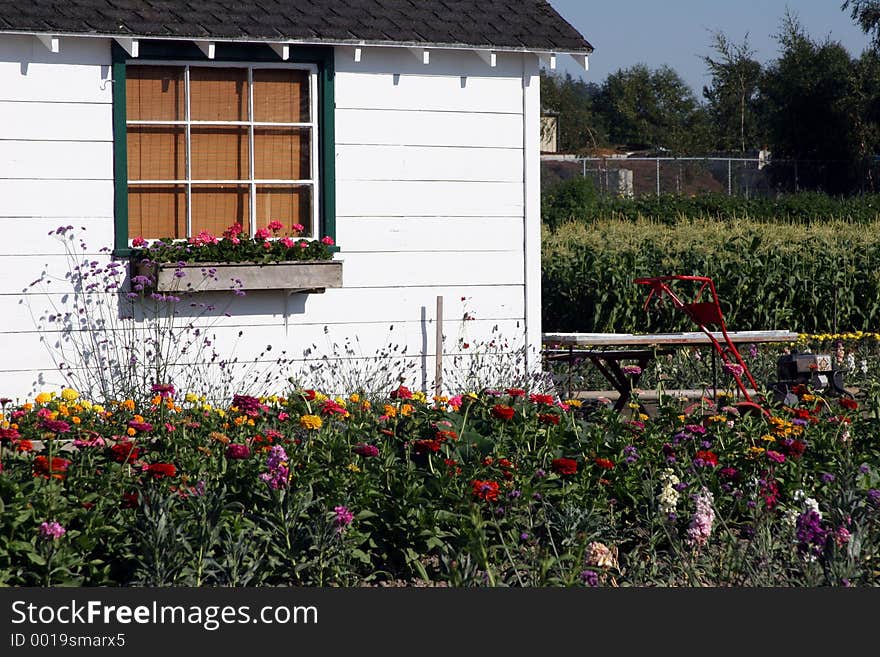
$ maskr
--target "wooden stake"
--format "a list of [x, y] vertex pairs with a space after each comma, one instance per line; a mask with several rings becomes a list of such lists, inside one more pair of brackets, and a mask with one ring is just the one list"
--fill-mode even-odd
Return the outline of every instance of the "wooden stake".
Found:
[[435, 349], [435, 396], [441, 396], [442, 388], [442, 367], [443, 345], [443, 296], [436, 296], [436, 326]]

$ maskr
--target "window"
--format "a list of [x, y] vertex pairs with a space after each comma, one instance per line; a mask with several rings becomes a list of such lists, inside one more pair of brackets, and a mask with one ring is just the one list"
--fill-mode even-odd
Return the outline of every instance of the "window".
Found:
[[303, 48], [289, 63], [283, 62], [266, 47], [229, 46], [229, 56], [206, 60], [179, 44], [151, 45], [142, 58], [133, 60], [114, 46], [114, 96], [116, 254], [125, 256], [132, 238], [187, 238], [205, 230], [217, 236], [237, 222], [250, 234], [276, 220], [286, 227], [301, 223], [304, 237], [335, 236], [334, 196], [333, 99], [332, 49]]

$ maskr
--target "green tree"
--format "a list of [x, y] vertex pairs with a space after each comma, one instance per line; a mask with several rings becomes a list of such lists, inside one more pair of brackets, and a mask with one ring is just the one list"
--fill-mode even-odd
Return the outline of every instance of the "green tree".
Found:
[[817, 177], [811, 181], [808, 176], [810, 169], [804, 167], [800, 182], [809, 187], [824, 187], [826, 191], [837, 193], [851, 185], [858, 156], [857, 138], [853, 130], [854, 91], [857, 87], [856, 68], [848, 52], [840, 43], [828, 40], [820, 43], [812, 40], [804, 31], [796, 17], [787, 12], [778, 39], [782, 56], [767, 67], [759, 85], [759, 102], [774, 154], [774, 159], [820, 160], [830, 162], [829, 167], [818, 177], [818, 166], [810, 167]]
[[691, 89], [674, 70], [665, 65], [653, 71], [643, 64], [638, 64], [627, 69], [621, 69], [607, 77], [596, 100], [596, 107], [608, 128], [610, 141], [620, 144], [640, 145], [677, 154], [692, 153], [704, 150], [706, 143], [706, 114]]
[[845, 0], [841, 6], [842, 10], [850, 9], [850, 14], [853, 20], [857, 23], [864, 33], [871, 36], [874, 42], [876, 48], [880, 43], [880, 0]]
[[741, 44], [733, 44], [721, 31], [712, 33], [712, 48], [716, 56], [703, 57], [712, 79], [710, 85], [703, 88], [703, 96], [707, 102], [707, 110], [711, 124], [711, 136], [714, 149], [727, 152], [752, 150], [761, 146], [764, 138], [761, 132], [758, 114], [758, 86], [762, 72], [761, 64], [754, 58], [754, 50], [748, 45], [748, 33]]
[[559, 139], [558, 148], [564, 152], [584, 153], [607, 143], [603, 126], [593, 107], [594, 99], [598, 92], [598, 86], [573, 77], [568, 72], [565, 76], [548, 74], [541, 71], [541, 99], [543, 109], [558, 112]]

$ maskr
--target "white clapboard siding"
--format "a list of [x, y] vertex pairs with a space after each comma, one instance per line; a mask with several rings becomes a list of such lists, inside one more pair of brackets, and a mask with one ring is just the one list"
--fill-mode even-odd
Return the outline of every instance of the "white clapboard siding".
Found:
[[518, 86], [523, 69], [523, 54], [497, 52], [496, 67], [492, 67], [473, 50], [428, 48], [430, 55], [429, 66], [423, 63], [420, 50], [415, 53], [395, 47], [361, 47], [361, 57], [359, 62], [355, 61], [355, 47], [337, 47], [335, 58], [336, 73], [365, 75], [391, 72], [410, 77], [467, 77], [469, 82], [472, 77], [500, 77], [505, 78], [516, 77]]
[[72, 64], [59, 66], [42, 63], [30, 64], [23, 64], [19, 62], [0, 61], [0, 101], [15, 101], [27, 103], [95, 103], [110, 104], [112, 97], [112, 82], [105, 82], [105, 76], [109, 76], [110, 66]]
[[[312, 324], [350, 324], [354, 326], [361, 323], [417, 321], [434, 322], [436, 314], [436, 297], [442, 295], [445, 320], [462, 319], [466, 314], [479, 320], [519, 319], [524, 314], [524, 296], [522, 286], [507, 286], [411, 287], [335, 289], [322, 294], [301, 293], [288, 295], [281, 291], [251, 291], [241, 297], [228, 293], [201, 293], [185, 296], [177, 306], [178, 324], [192, 321], [204, 326], [230, 327], [268, 325], [279, 327], [280, 335], [284, 335], [285, 312], [288, 326]], [[75, 303], [88, 304], [93, 307], [106, 309], [107, 316], [118, 317], [121, 307], [127, 315], [130, 306], [125, 299], [121, 303], [116, 295], [96, 292], [77, 298], [57, 292], [38, 293], [32, 290], [30, 294], [0, 294], [0, 333], [30, 332], [44, 328], [56, 328], [53, 323], [39, 319], [44, 315], [62, 315], [73, 312]], [[92, 320], [105, 315], [96, 311], [91, 314]], [[200, 304], [214, 306], [210, 311]], [[110, 325], [119, 326], [121, 322], [113, 321]], [[195, 302], [199, 307], [190, 307]]]
[[513, 77], [484, 77], [451, 75], [400, 74], [389, 72], [363, 74], [336, 71], [336, 104], [338, 109], [385, 109], [484, 112], [513, 114], [522, 112], [522, 76]]
[[454, 251], [517, 250], [523, 247], [523, 221], [521, 217], [408, 217], [404, 219], [383, 217], [344, 217], [337, 222], [337, 242], [343, 248], [338, 257], [344, 258], [346, 254], [356, 252], [387, 251]]
[[392, 180], [521, 182], [523, 178], [522, 150], [514, 148], [428, 147], [420, 146], [375, 145], [338, 145], [336, 149], [336, 180], [364, 180], [375, 181]]
[[522, 115], [507, 114], [390, 110], [336, 109], [336, 144], [383, 144], [387, 145], [522, 148]]
[[0, 179], [40, 179], [113, 180], [113, 146], [111, 142], [53, 141], [34, 141], [0, 140]]
[[[64, 247], [57, 236], [47, 234], [63, 226], [75, 226], [75, 245], [84, 240], [87, 246], [87, 252], [91, 255], [100, 255], [100, 250], [113, 244], [114, 234], [112, 217], [31, 217], [25, 218], [0, 216], [0, 234], [10, 235], [15, 233], [15, 240], [0, 240], [0, 255], [19, 255], [24, 254], [39, 255], [64, 253]], [[0, 215], [3, 214], [4, 201], [0, 200]], [[0, 283], [0, 293], [4, 292], [4, 285]]]
[[78, 218], [113, 217], [113, 182], [109, 180], [96, 181], [88, 180], [81, 181], [63, 180], [0, 180], [0, 217], [20, 217], [69, 218], [73, 220]]
[[[292, 327], [287, 336], [283, 338], [276, 326], [251, 326], [211, 331], [212, 347], [198, 348], [201, 339], [181, 332], [175, 343], [177, 350], [190, 345], [190, 353], [208, 358], [212, 349], [222, 358], [242, 362], [258, 358], [270, 360], [297, 358], [344, 357], [361, 358], [398, 353], [419, 354], [434, 347], [434, 332], [425, 322], [402, 322], [392, 326], [386, 322], [358, 324], [356, 328], [349, 324], [307, 325]], [[32, 332], [3, 334], [4, 350], [0, 361], [2, 370], [26, 370], [35, 368], [35, 361], [48, 368], [53, 361], [48, 354], [57, 354], [58, 359], [72, 366], [78, 366], [76, 355], [82, 350], [76, 345], [89, 344], [89, 335], [85, 333], [66, 334], [46, 331], [41, 333]], [[516, 320], [480, 321], [459, 321], [444, 322], [445, 344], [449, 351], [459, 351], [462, 341], [475, 350], [493, 340], [499, 345], [503, 343], [514, 344], [523, 337], [522, 323]], [[131, 339], [130, 332], [120, 335], [121, 340]]]
[[9, 62], [18, 65], [27, 64], [26, 70], [21, 75], [29, 75], [35, 66], [50, 66], [60, 70], [56, 73], [71, 65], [87, 65], [97, 68], [101, 65], [109, 65], [111, 61], [110, 40], [88, 37], [78, 37], [60, 36], [60, 52], [52, 53], [35, 36], [27, 35], [1, 34], [0, 39], [0, 62]]
[[0, 139], [53, 141], [57, 140], [80, 141], [112, 141], [112, 108], [110, 104], [97, 104], [62, 102], [32, 102], [0, 101]]
[[447, 216], [470, 217], [501, 217], [522, 216], [523, 208], [522, 183], [496, 182], [349, 181], [340, 181], [337, 186], [337, 217], [383, 216], [388, 217], [443, 217]]
[[427, 285], [446, 286], [471, 285], [522, 285], [524, 277], [522, 251], [510, 252], [449, 252], [348, 254], [343, 260], [343, 283], [346, 288], [369, 287], [397, 287], [402, 282], [417, 286]]

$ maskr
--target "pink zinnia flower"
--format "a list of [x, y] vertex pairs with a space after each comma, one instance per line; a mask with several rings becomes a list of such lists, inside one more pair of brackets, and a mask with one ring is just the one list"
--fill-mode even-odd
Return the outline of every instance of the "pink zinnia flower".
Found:
[[232, 443], [227, 446], [226, 453], [226, 457], [229, 459], [239, 460], [248, 458], [250, 455], [250, 450], [248, 446], [244, 444], [240, 444]]
[[346, 506], [340, 505], [335, 507], [334, 506], [335, 517], [334, 521], [340, 532], [344, 530], [344, 528], [351, 524], [354, 518], [354, 515]]
[[66, 533], [66, 529], [57, 522], [53, 521], [51, 522], [44, 522], [40, 524], [39, 532], [41, 537], [48, 540], [54, 540], [59, 539]]
[[772, 450], [768, 450], [766, 453], [767, 458], [777, 463], [783, 463], [786, 459], [784, 455], [778, 452]]

